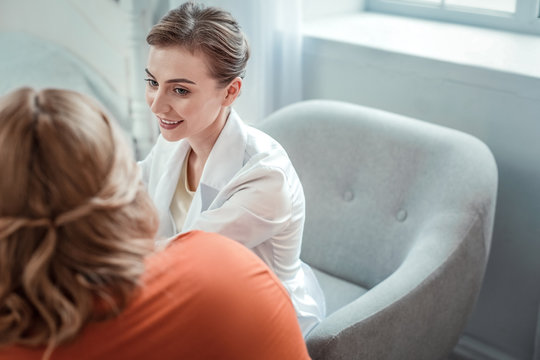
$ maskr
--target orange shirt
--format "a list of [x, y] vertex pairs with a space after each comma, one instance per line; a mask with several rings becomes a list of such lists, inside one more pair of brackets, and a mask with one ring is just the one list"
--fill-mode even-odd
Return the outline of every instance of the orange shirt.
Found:
[[[292, 304], [287, 293], [273, 273], [253, 254], [243, 245], [216, 234], [194, 231], [180, 236], [165, 250], [149, 257], [146, 262], [146, 272], [142, 279], [144, 285], [129, 306], [117, 317], [108, 321], [89, 323], [74, 342], [60, 346], [52, 353], [51, 360], [113, 359], [117, 360], [152, 359], [166, 360], [171, 359], [221, 359], [294, 360], [309, 359], [305, 345]], [[20, 360], [24, 359], [33, 360], [41, 359], [44, 348], [35, 349], [15, 346], [0, 349], [0, 359]]]

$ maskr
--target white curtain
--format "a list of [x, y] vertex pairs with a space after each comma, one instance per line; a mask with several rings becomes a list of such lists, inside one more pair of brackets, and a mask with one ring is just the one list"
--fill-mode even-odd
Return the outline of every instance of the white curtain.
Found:
[[[246, 123], [257, 123], [272, 112], [286, 105], [302, 99], [301, 42], [301, 0], [207, 0], [201, 2], [206, 5], [219, 7], [231, 13], [239, 23], [249, 41], [251, 50], [251, 57], [249, 61], [241, 95], [237, 100], [234, 107]], [[170, 0], [169, 4], [171, 8], [179, 6], [184, 1], [178, 0]]]

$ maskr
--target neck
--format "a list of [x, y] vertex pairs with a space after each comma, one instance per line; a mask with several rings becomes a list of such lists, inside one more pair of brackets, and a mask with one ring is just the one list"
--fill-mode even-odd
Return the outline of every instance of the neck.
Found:
[[198, 186], [206, 162], [214, 145], [226, 122], [230, 112], [230, 108], [222, 108], [218, 116], [202, 137], [193, 137], [187, 139], [191, 147], [191, 150], [186, 161], [188, 161], [187, 166], [187, 171], [188, 185], [191, 191], [195, 191]]
[[191, 137], [187, 139], [190, 145], [192, 150], [191, 152], [195, 154], [198, 160], [202, 160], [205, 162], [209, 155], [226, 122], [230, 112], [230, 108], [227, 107], [220, 110], [220, 111], [216, 119], [205, 132], [203, 135]]

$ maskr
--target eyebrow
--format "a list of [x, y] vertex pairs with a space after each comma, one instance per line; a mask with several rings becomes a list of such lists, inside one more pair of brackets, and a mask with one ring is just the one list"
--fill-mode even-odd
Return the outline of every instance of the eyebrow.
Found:
[[[165, 83], [187, 83], [196, 85], [196, 83], [191, 80], [183, 78], [177, 78], [175, 79], [170, 79], [165, 81]], [[146, 68], [145, 67], [145, 72], [150, 76], [155, 79], [155, 76], [149, 72], [150, 71]]]

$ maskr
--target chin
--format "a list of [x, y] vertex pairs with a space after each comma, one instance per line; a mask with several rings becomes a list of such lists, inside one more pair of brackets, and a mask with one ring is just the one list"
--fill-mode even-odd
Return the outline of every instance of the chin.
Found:
[[175, 142], [180, 140], [184, 138], [183, 136], [166, 131], [161, 130], [161, 134], [164, 139], [169, 142]]

